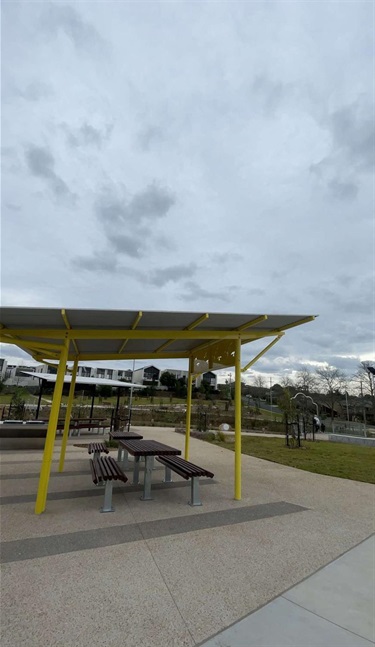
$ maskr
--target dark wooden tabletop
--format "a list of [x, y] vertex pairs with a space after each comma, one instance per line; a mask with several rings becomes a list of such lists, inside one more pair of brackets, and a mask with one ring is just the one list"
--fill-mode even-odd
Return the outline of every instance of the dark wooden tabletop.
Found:
[[109, 434], [112, 439], [117, 440], [127, 440], [136, 439], [140, 440], [143, 439], [143, 436], [135, 432], [113, 431], [112, 430]]
[[154, 440], [119, 440], [119, 442], [128, 452], [134, 456], [156, 456], [177, 455], [181, 455], [181, 450], [177, 449]]

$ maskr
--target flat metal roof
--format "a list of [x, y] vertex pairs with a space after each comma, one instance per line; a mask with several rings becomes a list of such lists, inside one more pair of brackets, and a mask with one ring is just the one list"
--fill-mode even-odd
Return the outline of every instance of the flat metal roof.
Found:
[[14, 344], [22, 348], [37, 360], [58, 359], [65, 339], [69, 339], [69, 361], [77, 357], [80, 361], [105, 360], [156, 359], [186, 358], [209, 359], [219, 366], [232, 366], [231, 359], [236, 339], [240, 338], [242, 345], [261, 338], [279, 337], [286, 330], [313, 320], [315, 315], [265, 314], [251, 313], [247, 314], [117, 310], [5, 307], [0, 310], [0, 328], [1, 342]]
[[[76, 384], [81, 384], [127, 388], [132, 388], [143, 389], [147, 387], [134, 383], [126, 382], [104, 378], [94, 377], [87, 377], [77, 376], [75, 380]], [[52, 374], [36, 372], [21, 371], [23, 374], [49, 382], [56, 382], [57, 376], [56, 374]], [[64, 382], [70, 384], [72, 379], [72, 375], [65, 375]]]

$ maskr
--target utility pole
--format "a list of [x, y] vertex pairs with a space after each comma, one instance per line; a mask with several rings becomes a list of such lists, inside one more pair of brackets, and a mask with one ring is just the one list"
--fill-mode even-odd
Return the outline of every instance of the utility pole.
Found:
[[346, 406], [347, 420], [349, 423], [349, 416], [348, 399], [348, 393], [346, 390], [345, 394], [346, 400]]
[[272, 377], [270, 377], [270, 401], [271, 411], [272, 409], [273, 404], [272, 399]]

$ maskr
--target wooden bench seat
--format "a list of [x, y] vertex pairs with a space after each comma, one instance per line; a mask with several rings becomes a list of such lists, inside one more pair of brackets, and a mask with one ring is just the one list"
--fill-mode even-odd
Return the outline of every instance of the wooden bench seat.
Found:
[[125, 483], [128, 481], [128, 477], [124, 473], [115, 460], [109, 456], [101, 457], [90, 459], [90, 465], [93, 483], [97, 485], [105, 483], [104, 502], [101, 512], [110, 512], [114, 511], [112, 504], [112, 498], [113, 482], [119, 480]]
[[102, 443], [89, 443], [88, 448], [88, 453], [93, 455], [94, 460], [98, 458], [99, 458], [101, 453], [105, 453], [108, 454], [109, 452], [108, 448]]
[[189, 504], [193, 506], [198, 506], [202, 505], [199, 495], [199, 477], [206, 477], [213, 478], [215, 474], [205, 469], [177, 456], [160, 456], [156, 459], [165, 466], [165, 482], [167, 483], [172, 481], [171, 475], [171, 471], [173, 471], [181, 476], [186, 480], [191, 479], [191, 499]]

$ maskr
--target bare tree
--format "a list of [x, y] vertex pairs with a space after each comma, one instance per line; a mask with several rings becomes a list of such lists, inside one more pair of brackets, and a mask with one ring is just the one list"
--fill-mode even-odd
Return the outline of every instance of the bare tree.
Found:
[[324, 367], [316, 369], [316, 370], [322, 391], [325, 393], [331, 412], [331, 421], [333, 421], [334, 413], [334, 404], [341, 399], [343, 390], [344, 392], [348, 383], [345, 375], [341, 370], [334, 367]]
[[375, 378], [374, 371], [374, 363], [367, 361], [362, 361], [359, 365], [357, 371], [353, 377], [356, 389], [361, 398], [363, 406], [365, 407], [365, 401], [366, 397], [371, 399], [373, 414], [375, 420], [375, 387], [374, 382]]
[[258, 388], [266, 388], [266, 384], [265, 379], [262, 375], [257, 375], [255, 376], [254, 377], [254, 386], [256, 386]]
[[361, 395], [370, 395], [373, 399], [374, 395], [374, 377], [373, 373], [369, 369], [374, 369], [373, 363], [368, 361], [362, 361], [359, 365], [356, 373], [354, 378], [358, 385], [358, 389]]
[[307, 394], [315, 391], [317, 387], [317, 378], [310, 370], [307, 366], [302, 366], [301, 370], [297, 372], [296, 381], [296, 386], [298, 389], [300, 391]]
[[281, 380], [281, 385], [283, 388], [284, 389], [289, 389], [290, 387], [294, 387], [295, 385], [291, 377], [287, 375], [284, 375]]

